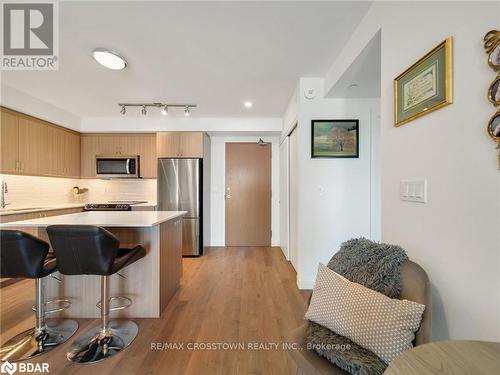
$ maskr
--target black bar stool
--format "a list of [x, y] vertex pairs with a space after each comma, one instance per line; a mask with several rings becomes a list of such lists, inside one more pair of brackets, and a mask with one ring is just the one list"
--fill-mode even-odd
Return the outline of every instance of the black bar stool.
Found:
[[[21, 333], [7, 341], [0, 349], [0, 357], [2, 361], [14, 361], [25, 360], [48, 351], [69, 339], [78, 329], [77, 321], [67, 319], [61, 320], [45, 320], [45, 314], [62, 311], [70, 306], [69, 300], [63, 299], [45, 302], [44, 287], [44, 278], [57, 271], [56, 259], [52, 255], [48, 255], [49, 244], [29, 234], [14, 230], [0, 230], [0, 277], [15, 278], [28, 278], [35, 279], [36, 295], [36, 303], [33, 309], [36, 315], [35, 327]], [[60, 303], [62, 307], [46, 311], [46, 304]]]
[[[132, 249], [126, 249], [120, 248], [119, 240], [111, 233], [103, 228], [95, 226], [54, 225], [46, 228], [53, 249], [57, 257], [59, 272], [66, 275], [101, 275], [101, 302], [96, 305], [101, 309], [101, 321], [99, 326], [94, 327], [77, 338], [73, 343], [67, 355], [68, 360], [80, 363], [94, 363], [110, 357], [128, 346], [134, 339], [138, 332], [138, 327], [135, 322], [128, 320], [117, 320], [109, 321], [109, 312], [118, 309], [129, 307], [133, 301], [126, 297], [117, 297], [109, 298], [108, 276], [112, 275], [146, 255], [145, 249], [141, 246], [137, 246]], [[130, 301], [128, 305], [110, 309], [110, 300], [120, 298]]]

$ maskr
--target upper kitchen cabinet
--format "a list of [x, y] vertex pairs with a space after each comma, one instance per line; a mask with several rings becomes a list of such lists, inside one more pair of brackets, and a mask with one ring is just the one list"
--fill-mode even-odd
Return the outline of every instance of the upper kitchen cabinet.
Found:
[[2, 108], [1, 110], [0, 133], [0, 168], [2, 173], [17, 173], [19, 166], [18, 158], [19, 150], [19, 125], [18, 117]]
[[140, 176], [144, 178], [156, 178], [156, 134], [114, 134], [83, 134], [81, 140], [81, 176], [88, 178], [96, 178], [96, 155], [139, 155], [140, 159]]
[[200, 132], [161, 132], [157, 134], [157, 158], [203, 158], [204, 154], [204, 133]]
[[47, 167], [48, 154], [51, 152], [48, 148], [48, 126], [34, 119], [28, 117], [20, 116], [18, 121], [19, 143], [18, 159], [19, 161], [19, 168], [18, 172], [29, 175], [39, 175], [48, 174]]
[[1, 149], [0, 172], [28, 175], [66, 177], [80, 177], [80, 137], [79, 133], [27, 115], [1, 107]]

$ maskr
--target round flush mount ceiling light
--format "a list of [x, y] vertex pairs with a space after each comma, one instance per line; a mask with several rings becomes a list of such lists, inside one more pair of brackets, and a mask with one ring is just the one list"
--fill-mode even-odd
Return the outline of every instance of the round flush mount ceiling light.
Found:
[[250, 101], [245, 101], [244, 103], [244, 107], [247, 108], [251, 108], [253, 107], [253, 103]]
[[355, 89], [359, 87], [359, 85], [355, 83], [351, 84], [347, 87], [350, 89]]
[[128, 65], [125, 59], [117, 53], [103, 48], [98, 48], [93, 50], [92, 54], [94, 59], [100, 64], [105, 67], [109, 69], [115, 70], [119, 70], [123, 69]]

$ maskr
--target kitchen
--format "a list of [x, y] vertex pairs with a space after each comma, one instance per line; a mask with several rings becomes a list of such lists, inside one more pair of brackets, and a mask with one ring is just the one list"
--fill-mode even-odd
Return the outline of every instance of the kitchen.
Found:
[[[18, 230], [51, 243], [47, 227], [61, 225], [69, 231], [70, 226], [91, 226], [105, 229], [124, 246], [143, 249], [143, 259], [127, 267], [108, 282], [107, 276], [101, 276], [101, 292], [98, 276], [75, 279], [56, 272], [57, 276], [41, 279], [37, 286], [37, 293], [42, 301], [54, 301], [58, 306], [54, 311], [59, 318], [99, 318], [99, 311], [90, 301], [110, 298], [106, 314], [116, 309], [115, 318], [159, 318], [180, 285], [183, 256], [199, 256], [203, 254], [203, 217], [210, 216], [209, 201], [203, 202], [204, 190], [209, 188], [209, 158], [203, 161], [210, 151], [210, 137], [202, 132], [172, 132], [133, 134], [83, 134], [1, 106], [1, 150], [0, 168], [2, 181], [0, 219], [3, 229]], [[38, 339], [36, 331], [13, 338], [10, 351], [2, 350], [2, 360], [17, 360], [39, 352]], [[122, 349], [129, 345], [138, 332], [130, 320], [131, 332], [110, 329], [110, 336], [123, 343]], [[8, 273], [13, 262], [3, 258], [2, 274]], [[24, 279], [12, 277], [2, 279], [2, 287]], [[119, 351], [103, 352], [90, 361], [101, 360]], [[85, 351], [74, 360], [85, 363]], [[51, 338], [46, 338], [45, 346], [50, 349]], [[63, 232], [62, 238], [72, 238]], [[91, 340], [92, 334], [85, 339]]]
[[[179, 208], [157, 200], [157, 188], [166, 191], [166, 186], [157, 187], [158, 159], [188, 159], [209, 160], [210, 139], [207, 134], [199, 132], [123, 133], [80, 133], [6, 108], [1, 106], [0, 170], [2, 182], [2, 206], [0, 210], [1, 223], [79, 212], [83, 210], [123, 209], [140, 210], [155, 210], [160, 203], [160, 209], [175, 210]], [[202, 222], [209, 223], [210, 201], [202, 199], [204, 191], [210, 189], [210, 165], [206, 161], [203, 167], [199, 166], [191, 182], [199, 192], [191, 197], [182, 198], [196, 201], [194, 218], [203, 213], [205, 219], [187, 228], [192, 235], [201, 233]], [[188, 240], [198, 249], [184, 250], [189, 256], [202, 254], [202, 236]], [[160, 198], [178, 201], [176, 197], [169, 197], [159, 194]], [[130, 171], [130, 161], [134, 164]]]

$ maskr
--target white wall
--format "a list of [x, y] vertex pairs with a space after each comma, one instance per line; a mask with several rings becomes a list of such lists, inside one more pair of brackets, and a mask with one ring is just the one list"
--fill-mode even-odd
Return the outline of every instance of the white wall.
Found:
[[282, 132], [281, 136], [282, 138], [288, 135], [298, 121], [299, 92], [299, 85], [298, 83], [290, 99], [286, 109], [283, 117]]
[[219, 132], [261, 132], [264, 134], [267, 132], [277, 132], [281, 131], [282, 125], [282, 118], [197, 118], [194, 110], [192, 116], [188, 118], [184, 117], [163, 116], [159, 112], [151, 113], [146, 116], [124, 116], [97, 118], [82, 118], [81, 125], [81, 131], [90, 133], [95, 132], [145, 132], [168, 131], [192, 131]]
[[[496, 74], [488, 67], [482, 44], [484, 33], [499, 26], [500, 2], [393, 2], [389, 3], [374, 3], [326, 77], [326, 90], [330, 88], [348, 66], [352, 56], [381, 28], [382, 33], [381, 110], [382, 180], [382, 241], [402, 245], [413, 260], [422, 265], [429, 275], [432, 284], [433, 300], [433, 336], [434, 340], [453, 339], [471, 339], [500, 341], [500, 241], [498, 229], [500, 225], [500, 209], [498, 197], [500, 182], [495, 145], [486, 133], [486, 124], [496, 109], [486, 100], [485, 91]], [[398, 128], [393, 128], [393, 79], [449, 35], [454, 37], [454, 103]], [[412, 178], [426, 178], [428, 182], [428, 204], [421, 204], [399, 201], [399, 181]]]
[[[225, 144], [233, 142], [257, 142], [260, 137], [222, 136], [212, 135], [211, 138], [211, 246], [224, 246], [225, 242], [225, 201], [224, 197], [225, 189]], [[270, 137], [262, 136], [263, 141], [272, 143], [272, 225], [272, 237], [271, 242], [272, 246], [279, 246], [280, 241], [279, 236], [280, 231], [279, 222], [279, 136]]]
[[4, 106], [11, 109], [19, 111], [24, 113], [56, 124], [65, 127], [78, 131], [80, 130], [80, 118], [72, 113], [43, 101], [9, 86], [1, 84], [0, 89], [0, 105]]
[[[315, 279], [318, 262], [327, 262], [338, 249], [341, 243], [351, 238], [362, 236], [371, 238], [371, 124], [371, 114], [378, 111], [380, 104], [377, 99], [329, 99], [323, 97], [324, 80], [320, 78], [303, 78], [300, 82], [300, 92], [313, 88], [317, 91], [316, 99], [308, 100], [299, 94], [298, 129], [298, 198], [298, 258], [297, 281], [300, 288], [311, 289]], [[347, 159], [311, 159], [311, 123], [312, 119], [359, 119], [359, 158]]]

